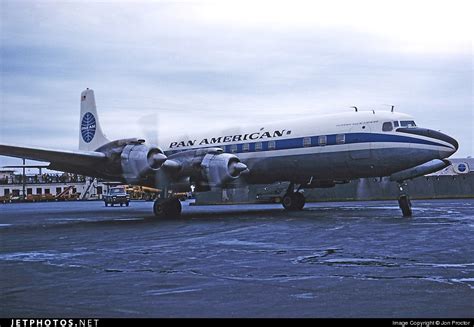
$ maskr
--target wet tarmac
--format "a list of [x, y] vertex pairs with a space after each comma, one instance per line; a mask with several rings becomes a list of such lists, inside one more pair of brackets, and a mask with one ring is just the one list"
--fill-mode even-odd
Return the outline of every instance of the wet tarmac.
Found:
[[410, 219], [401, 218], [396, 202], [310, 203], [303, 212], [284, 212], [279, 205], [184, 206], [182, 219], [161, 221], [152, 218], [150, 202], [132, 202], [130, 207], [104, 207], [102, 202], [42, 203], [0, 205], [0, 317], [316, 317], [472, 317], [474, 312], [474, 199], [462, 200], [414, 201], [414, 217]]

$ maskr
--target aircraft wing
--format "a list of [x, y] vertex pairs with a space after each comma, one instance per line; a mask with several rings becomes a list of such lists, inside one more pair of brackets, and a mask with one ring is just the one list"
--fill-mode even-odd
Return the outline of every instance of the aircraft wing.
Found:
[[20, 147], [21, 146], [4, 145], [0, 144], [0, 155], [22, 158], [46, 162], [50, 162], [52, 166], [59, 165], [67, 165], [89, 167], [106, 162], [106, 156], [104, 153], [91, 151], [69, 151], [40, 148]]

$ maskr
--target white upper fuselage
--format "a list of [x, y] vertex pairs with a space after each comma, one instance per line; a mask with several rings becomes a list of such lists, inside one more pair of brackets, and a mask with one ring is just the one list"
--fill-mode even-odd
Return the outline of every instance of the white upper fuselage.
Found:
[[281, 121], [272, 123], [266, 122], [256, 125], [186, 136], [169, 138], [161, 143], [167, 155], [198, 148], [220, 147], [227, 153], [235, 154], [250, 167], [251, 179], [266, 182], [288, 178], [288, 174], [316, 178], [347, 179], [372, 176], [382, 176], [435, 159], [446, 158], [457, 149], [448, 141], [426, 135], [416, 135], [396, 131], [400, 127], [415, 127], [413, 117], [402, 113], [382, 111], [360, 111], [328, 115], [323, 115], [294, 120]]
[[318, 135], [326, 135], [353, 132], [382, 132], [382, 124], [387, 121], [413, 121], [413, 117], [404, 113], [381, 111], [383, 112], [364, 111], [335, 114], [314, 116], [301, 119], [297, 119], [273, 122], [265, 122], [242, 127], [237, 127], [211, 131], [194, 135], [166, 137], [160, 145], [167, 151], [184, 150], [197, 148], [214, 146], [218, 147], [235, 144], [258, 142], [282, 139], [288, 139]]

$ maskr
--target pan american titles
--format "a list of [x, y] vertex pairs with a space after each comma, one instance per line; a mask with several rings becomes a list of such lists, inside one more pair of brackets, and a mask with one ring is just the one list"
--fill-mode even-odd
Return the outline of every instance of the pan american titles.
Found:
[[262, 130], [258, 132], [251, 133], [245, 134], [239, 134], [223, 136], [207, 138], [200, 140], [192, 140], [171, 142], [169, 148], [190, 147], [190, 146], [215, 144], [245, 141], [253, 140], [270, 139], [292, 134], [290, 130], [283, 129], [281, 130], [275, 130], [272, 132]]

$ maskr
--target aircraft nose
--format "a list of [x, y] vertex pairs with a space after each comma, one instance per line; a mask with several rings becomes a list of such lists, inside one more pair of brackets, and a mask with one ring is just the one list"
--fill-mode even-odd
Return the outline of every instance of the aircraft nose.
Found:
[[436, 131], [432, 130], [428, 130], [428, 135], [426, 135], [435, 139], [449, 143], [452, 147], [451, 149], [447, 150], [440, 150], [439, 153], [439, 157], [442, 158], [446, 158], [450, 156], [455, 153], [458, 149], [459, 148], [459, 144], [456, 139], [446, 134]]
[[457, 151], [459, 147], [459, 144], [456, 139], [452, 138], [451, 139], [450, 144], [454, 147], [454, 151], [453, 153]]
[[451, 153], [455, 153], [458, 149], [459, 148], [459, 144], [456, 139], [448, 135], [437, 131], [429, 130], [430, 134], [429, 136], [442, 141], [449, 143], [453, 148], [453, 152]]
[[[398, 128], [396, 131], [398, 132], [417, 135], [428, 137], [434, 140], [443, 141], [443, 146], [444, 150], [439, 150], [439, 159], [443, 159], [449, 157], [457, 151], [459, 147], [457, 140], [450, 136], [441, 132], [429, 129], [421, 128]], [[444, 144], [448, 143], [450, 146]]]

